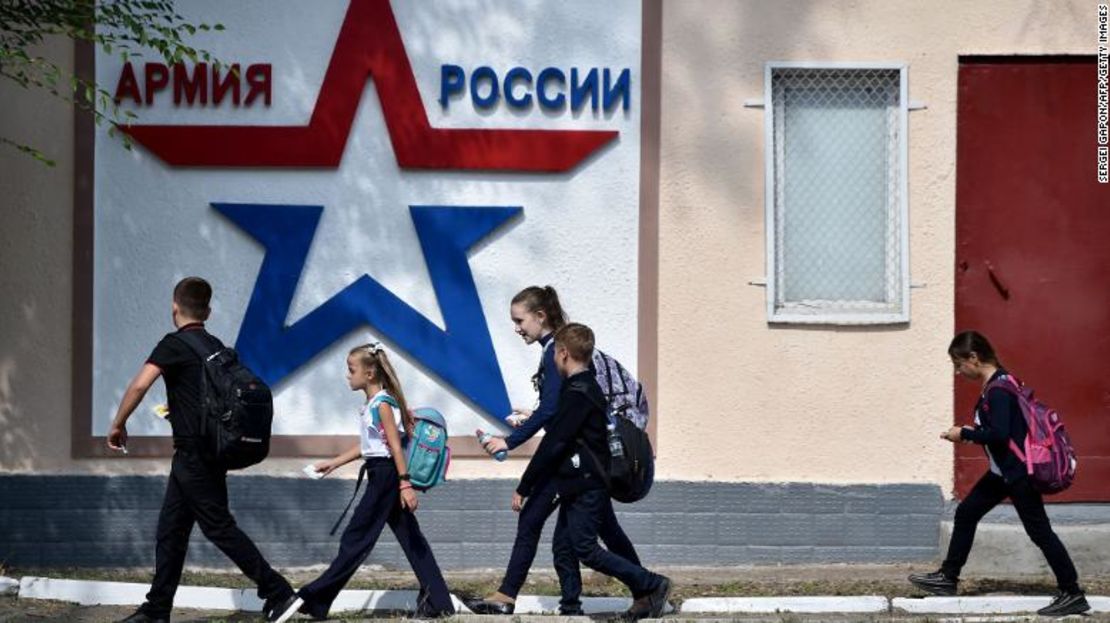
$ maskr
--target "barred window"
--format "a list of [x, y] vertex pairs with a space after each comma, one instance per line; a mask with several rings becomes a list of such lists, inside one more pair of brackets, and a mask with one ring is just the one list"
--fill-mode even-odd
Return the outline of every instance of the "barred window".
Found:
[[908, 225], [906, 191], [906, 135], [907, 121], [906, 74], [904, 65], [853, 66], [788, 63], [772, 63], [767, 65], [766, 88], [771, 98], [766, 110], [767, 136], [767, 276], [769, 321], [786, 323], [881, 324], [909, 321]]

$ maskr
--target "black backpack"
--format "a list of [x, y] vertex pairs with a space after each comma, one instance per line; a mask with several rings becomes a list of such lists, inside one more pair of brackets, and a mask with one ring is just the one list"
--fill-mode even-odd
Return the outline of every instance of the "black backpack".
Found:
[[650, 491], [654, 477], [654, 455], [649, 436], [630, 419], [623, 416], [627, 409], [610, 412], [607, 405], [599, 404], [589, 392], [585, 384], [573, 383], [570, 389], [584, 394], [606, 414], [609, 422], [608, 433], [609, 459], [607, 465], [579, 438], [578, 443], [590, 456], [598, 468], [611, 498], [623, 503], [631, 503], [643, 499]]
[[215, 340], [218, 345], [215, 351], [199, 332], [180, 332], [173, 335], [187, 346], [201, 361], [204, 372], [202, 378], [202, 398], [203, 410], [200, 435], [203, 450], [211, 454], [219, 465], [228, 470], [237, 470], [259, 463], [268, 456], [273, 415], [273, 402], [270, 388], [250, 370], [241, 363], [235, 350]]

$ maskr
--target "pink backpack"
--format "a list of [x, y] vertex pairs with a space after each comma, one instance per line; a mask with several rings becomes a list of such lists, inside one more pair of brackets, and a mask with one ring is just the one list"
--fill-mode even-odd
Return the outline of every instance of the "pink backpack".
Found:
[[1037, 490], [1046, 494], [1058, 493], [1068, 488], [1076, 476], [1077, 456], [1059, 415], [1055, 410], [1034, 398], [1033, 390], [1012, 376], [1007, 374], [989, 384], [985, 392], [994, 387], [999, 387], [1011, 393], [1017, 398], [1028, 428], [1022, 449], [1011, 438], [1009, 447], [1026, 466], [1031, 485]]

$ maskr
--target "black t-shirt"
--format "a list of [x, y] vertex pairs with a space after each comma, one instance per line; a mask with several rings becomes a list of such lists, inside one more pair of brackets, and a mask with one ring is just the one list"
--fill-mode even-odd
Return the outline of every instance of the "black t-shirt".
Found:
[[219, 340], [207, 333], [202, 323], [195, 323], [183, 327], [174, 333], [168, 334], [157, 344], [147, 361], [160, 368], [165, 383], [168, 401], [169, 415], [175, 446], [182, 440], [199, 436], [201, 418], [203, 414], [202, 394], [204, 369], [198, 356], [180, 339], [173, 337], [178, 333], [189, 331], [199, 331], [207, 342], [211, 342], [214, 350], [219, 347]]

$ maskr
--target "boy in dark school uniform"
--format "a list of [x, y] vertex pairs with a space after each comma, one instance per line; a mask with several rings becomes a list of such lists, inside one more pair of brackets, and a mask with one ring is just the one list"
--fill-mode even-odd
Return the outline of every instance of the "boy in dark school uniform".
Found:
[[174, 450], [169, 479], [157, 527], [155, 575], [145, 603], [123, 623], [168, 622], [185, 560], [190, 534], [195, 523], [199, 525], [204, 535], [235, 563], [258, 587], [259, 596], [265, 601], [264, 612], [268, 620], [274, 620], [295, 598], [292, 588], [283, 576], [271, 568], [250, 538], [239, 529], [228, 507], [226, 470], [213, 464], [201, 442], [201, 418], [205, 417], [203, 389], [204, 366], [199, 358], [183, 340], [196, 338], [215, 349], [223, 347], [218, 339], [207, 333], [204, 324], [210, 313], [211, 286], [200, 277], [187, 277], [176, 285], [173, 293], [172, 318], [177, 331], [164, 336], [125, 392], [107, 436], [107, 444], [112, 450], [125, 451], [127, 437], [126, 422], [158, 377], [163, 376], [166, 386]]
[[583, 324], [571, 323], [561, 328], [553, 337], [556, 369], [564, 379], [560, 392], [557, 409], [549, 428], [527, 468], [512, 499], [513, 510], [519, 510], [538, 482], [553, 473], [561, 503], [553, 543], [556, 566], [570, 564], [576, 560], [590, 568], [616, 578], [626, 585], [636, 598], [626, 615], [630, 619], [658, 618], [665, 608], [671, 587], [669, 579], [602, 548], [598, 542], [598, 531], [609, 496], [602, 470], [608, 463], [606, 400], [589, 367], [594, 347], [593, 331]]

